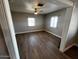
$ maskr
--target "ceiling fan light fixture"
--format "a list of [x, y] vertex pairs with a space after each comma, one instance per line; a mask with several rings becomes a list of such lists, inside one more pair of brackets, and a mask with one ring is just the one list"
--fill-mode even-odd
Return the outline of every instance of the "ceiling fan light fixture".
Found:
[[36, 3], [34, 9], [34, 14], [36, 15], [40, 13], [41, 9], [44, 5], [44, 4], [39, 2], [39, 0], [36, 0]]
[[38, 13], [38, 9], [36, 7], [35, 10], [34, 14], [37, 15]]
[[39, 13], [35, 12], [34, 14], [37, 15]]

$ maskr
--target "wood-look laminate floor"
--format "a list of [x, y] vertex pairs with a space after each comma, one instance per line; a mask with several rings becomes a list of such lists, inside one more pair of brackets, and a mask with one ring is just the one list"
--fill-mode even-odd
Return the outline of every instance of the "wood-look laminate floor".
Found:
[[21, 59], [69, 59], [65, 54], [61, 53], [58, 49], [58, 47], [60, 43], [60, 39], [46, 32], [35, 32], [33, 33], [29, 33], [16, 35], [17, 39], [17, 41], [19, 49]]
[[76, 46], [72, 46], [71, 48], [64, 52], [64, 53], [70, 57], [72, 59], [78, 59], [78, 47]]

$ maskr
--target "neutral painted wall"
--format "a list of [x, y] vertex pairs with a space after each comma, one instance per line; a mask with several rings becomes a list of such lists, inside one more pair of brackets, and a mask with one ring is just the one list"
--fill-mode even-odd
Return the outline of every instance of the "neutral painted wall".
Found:
[[67, 47], [75, 43], [77, 46], [78, 40], [78, 5], [77, 0], [76, 1], [74, 4], [73, 13], [72, 14], [71, 21], [69, 27], [67, 40], [66, 47]]
[[[43, 20], [43, 16], [41, 15], [37, 15], [24, 13], [16, 12], [12, 12], [13, 21], [16, 33], [22, 33], [27, 32], [36, 31], [43, 30], [44, 27], [43, 23], [44, 25]], [[28, 22], [27, 24], [28, 21], [28, 17], [34, 17], [35, 19], [35, 23], [36, 21], [35, 26], [32, 27], [28, 26]]]
[[[45, 20], [46, 19], [45, 29], [50, 32], [60, 37], [62, 37], [62, 33], [64, 21], [65, 9], [64, 9], [57, 11], [46, 15], [45, 18], [46, 16]], [[50, 27], [50, 21], [52, 16], [58, 16], [58, 20], [57, 27], [56, 28]]]
[[64, 49], [66, 45], [67, 40], [67, 36], [69, 28], [69, 26], [71, 19], [73, 7], [69, 7], [67, 8], [66, 9], [66, 10], [64, 18], [64, 23], [63, 21], [64, 24], [63, 25], [62, 36], [60, 46], [60, 51], [63, 52], [64, 52]]

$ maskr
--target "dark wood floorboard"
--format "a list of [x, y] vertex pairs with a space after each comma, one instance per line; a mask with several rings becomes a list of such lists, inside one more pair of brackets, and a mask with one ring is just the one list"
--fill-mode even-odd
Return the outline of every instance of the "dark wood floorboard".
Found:
[[72, 59], [78, 59], [78, 47], [74, 46], [72, 47], [64, 53], [67, 55]]
[[21, 59], [69, 59], [66, 55], [62, 53], [58, 50], [58, 45], [59, 47], [60, 41], [61, 39], [58, 38], [46, 32], [35, 32], [33, 33], [29, 33], [16, 35], [18, 45]]

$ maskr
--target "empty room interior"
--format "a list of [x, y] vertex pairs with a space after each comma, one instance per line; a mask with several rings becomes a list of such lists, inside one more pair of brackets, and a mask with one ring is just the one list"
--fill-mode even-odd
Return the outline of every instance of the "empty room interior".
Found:
[[0, 59], [78, 59], [78, 1], [76, 0], [0, 0]]

